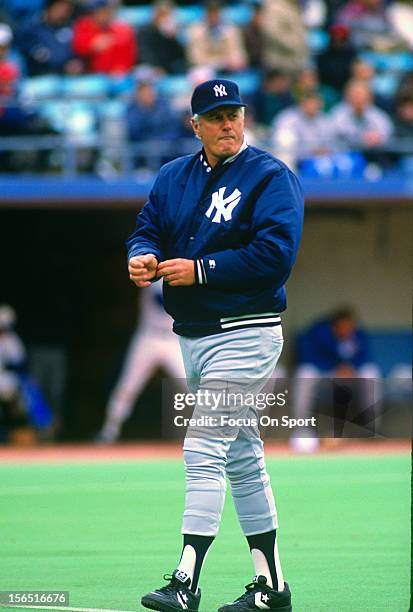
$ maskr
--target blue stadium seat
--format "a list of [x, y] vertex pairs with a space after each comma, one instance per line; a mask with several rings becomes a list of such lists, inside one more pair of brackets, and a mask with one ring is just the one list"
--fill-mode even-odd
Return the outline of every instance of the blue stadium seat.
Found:
[[243, 26], [248, 23], [251, 17], [252, 13], [251, 7], [245, 4], [235, 5], [226, 7], [223, 12], [225, 19], [230, 23], [235, 24], [239, 26]]
[[170, 98], [190, 92], [191, 86], [188, 79], [187, 79], [186, 75], [170, 75], [162, 78], [158, 83], [158, 89], [161, 94], [165, 96]]
[[103, 119], [120, 120], [124, 117], [125, 111], [125, 101], [117, 99], [108, 100], [103, 103], [99, 105], [99, 116]]
[[55, 75], [46, 75], [43, 76], [27, 78], [22, 81], [20, 91], [22, 96], [27, 99], [40, 100], [55, 98], [60, 97], [62, 90], [62, 82], [60, 77]]
[[152, 15], [153, 9], [151, 5], [146, 5], [142, 6], [137, 6], [123, 7], [118, 10], [118, 17], [122, 20], [127, 22], [133, 27], [137, 27], [145, 25], [150, 22]]
[[372, 82], [372, 88], [374, 93], [386, 97], [392, 97], [395, 93], [399, 82], [399, 78], [395, 74], [387, 73], [375, 75]]
[[329, 41], [329, 37], [328, 33], [322, 30], [316, 29], [310, 29], [307, 33], [307, 43], [312, 53], [320, 53], [326, 49], [328, 45]]
[[260, 85], [261, 78], [258, 72], [253, 70], [249, 70], [246, 71], [234, 73], [224, 77], [236, 82], [238, 85], [244, 97], [255, 93]]
[[66, 109], [65, 128], [65, 132], [72, 137], [80, 140], [86, 144], [98, 135], [97, 129], [98, 105], [82, 101], [70, 101]]
[[409, 52], [378, 53], [374, 52], [363, 52], [360, 57], [368, 63], [374, 66], [377, 71], [384, 72], [405, 72], [413, 69], [413, 54]]
[[129, 74], [121, 77], [111, 77], [109, 83], [109, 95], [114, 97], [121, 96], [123, 97], [133, 92], [137, 79], [133, 74]]
[[[140, 27], [150, 22], [153, 11], [152, 5], [143, 5], [145, 6], [127, 7], [121, 8], [118, 12], [119, 17], [134, 27]], [[250, 6], [243, 4], [236, 5], [225, 7], [223, 11], [224, 18], [229, 22], [238, 25], [245, 25], [249, 20], [252, 12]], [[203, 19], [205, 15], [205, 10], [203, 5], [193, 5], [176, 8], [177, 19], [181, 25], [187, 25]]]
[[105, 75], [95, 74], [97, 75], [67, 76], [62, 78], [62, 94], [69, 98], [96, 99], [107, 97], [110, 91], [110, 79]]
[[205, 15], [205, 11], [202, 5], [191, 5], [184, 7], [180, 7], [177, 10], [177, 14], [178, 20], [180, 25], [185, 26], [203, 19]]
[[68, 102], [61, 99], [50, 99], [42, 102], [39, 106], [39, 114], [44, 117], [53, 129], [64, 134], [65, 130], [68, 107]]

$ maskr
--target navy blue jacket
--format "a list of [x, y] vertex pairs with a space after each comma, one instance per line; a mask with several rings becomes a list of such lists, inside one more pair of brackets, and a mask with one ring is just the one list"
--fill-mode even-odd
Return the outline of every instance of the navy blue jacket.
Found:
[[161, 261], [174, 258], [194, 259], [197, 284], [187, 287], [172, 287], [164, 282], [164, 302], [166, 311], [174, 318], [174, 329], [178, 334], [195, 337], [253, 325], [275, 324], [279, 322], [278, 313], [286, 309], [286, 298], [284, 286], [295, 260], [301, 236], [303, 219], [303, 195], [297, 177], [281, 162], [268, 153], [249, 145], [233, 159], [210, 168], [203, 153], [179, 158], [162, 167], [149, 196], [149, 200], [138, 215], [136, 229], [127, 242], [128, 257], [152, 253]]
[[322, 320], [314, 324], [305, 332], [300, 335], [298, 342], [298, 353], [299, 363], [312, 364], [322, 371], [327, 372], [332, 372], [340, 365], [344, 364], [351, 365], [355, 370], [359, 368], [370, 360], [369, 350], [367, 336], [362, 330], [356, 329], [351, 337], [345, 341], [339, 341], [333, 332], [331, 324], [329, 320]]

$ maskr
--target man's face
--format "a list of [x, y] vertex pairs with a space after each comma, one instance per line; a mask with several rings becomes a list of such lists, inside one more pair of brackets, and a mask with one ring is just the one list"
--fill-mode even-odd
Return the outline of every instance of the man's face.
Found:
[[50, 6], [47, 12], [47, 18], [49, 23], [58, 25], [65, 22], [69, 20], [73, 11], [73, 5], [67, 0], [61, 0]]
[[409, 101], [406, 101], [398, 106], [397, 112], [399, 118], [406, 122], [413, 123], [413, 100]]
[[361, 84], [355, 84], [348, 89], [346, 93], [346, 98], [347, 102], [351, 105], [355, 112], [362, 112], [368, 107], [371, 102], [371, 96], [368, 88], [364, 84], [360, 83]]
[[301, 100], [300, 105], [301, 109], [306, 116], [310, 117], [314, 117], [318, 116], [322, 108], [322, 101], [320, 97], [316, 96], [312, 96]]
[[338, 319], [334, 322], [333, 326], [333, 330], [335, 335], [338, 339], [343, 340], [351, 338], [354, 333], [355, 329], [355, 324], [354, 320], [350, 317], [346, 317], [344, 318]]
[[153, 87], [150, 85], [145, 84], [138, 87], [137, 92], [137, 99], [140, 104], [144, 106], [149, 108], [153, 106], [156, 100], [156, 93]]
[[112, 5], [107, 5], [109, 6], [104, 6], [100, 7], [93, 12], [93, 18], [100, 26], [105, 27], [111, 24], [113, 20], [114, 16], [114, 9]]
[[235, 154], [240, 148], [243, 142], [244, 132], [244, 118], [242, 108], [233, 106], [222, 106], [206, 113], [201, 116], [199, 122], [192, 120], [192, 124], [195, 134], [200, 137], [203, 144], [209, 161], [211, 165], [215, 165], [219, 161]]

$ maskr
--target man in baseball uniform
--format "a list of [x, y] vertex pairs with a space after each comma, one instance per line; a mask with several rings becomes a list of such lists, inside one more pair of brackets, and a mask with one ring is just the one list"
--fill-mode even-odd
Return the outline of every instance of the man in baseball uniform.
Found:
[[[236, 82], [215, 78], [197, 86], [191, 98], [193, 130], [204, 146], [199, 153], [178, 158], [162, 167], [149, 196], [149, 200], [138, 216], [136, 229], [127, 242], [130, 278], [139, 287], [147, 287], [159, 277], [164, 277], [164, 306], [174, 320], [173, 329], [179, 336], [187, 378], [192, 390], [206, 390], [212, 381], [221, 380], [230, 390], [233, 385], [255, 395], [260, 392], [274, 371], [283, 343], [280, 314], [286, 307], [285, 284], [294, 263], [301, 236], [303, 217], [303, 196], [297, 177], [282, 163], [269, 154], [247, 144], [244, 137], [244, 106]], [[183, 545], [180, 559], [166, 586], [150, 592], [140, 600], [146, 608], [167, 612], [199, 609], [201, 595], [198, 585], [202, 564], [219, 528], [228, 477], [240, 524], [248, 542], [256, 576], [238, 599], [219, 608], [219, 612], [263, 610], [291, 611], [291, 593], [283, 577], [276, 538], [277, 514], [258, 429], [253, 427], [245, 436], [241, 428], [231, 427], [228, 435], [187, 435], [184, 444], [186, 475], [186, 495], [182, 529]], [[256, 409], [238, 405], [239, 414], [252, 416]]]

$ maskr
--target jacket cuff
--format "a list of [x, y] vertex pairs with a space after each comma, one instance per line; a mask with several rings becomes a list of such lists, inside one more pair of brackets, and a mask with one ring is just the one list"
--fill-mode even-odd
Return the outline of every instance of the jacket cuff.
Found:
[[207, 278], [205, 270], [204, 263], [202, 259], [196, 259], [194, 262], [195, 270], [195, 274], [196, 284], [201, 285], [206, 285], [207, 283]]

